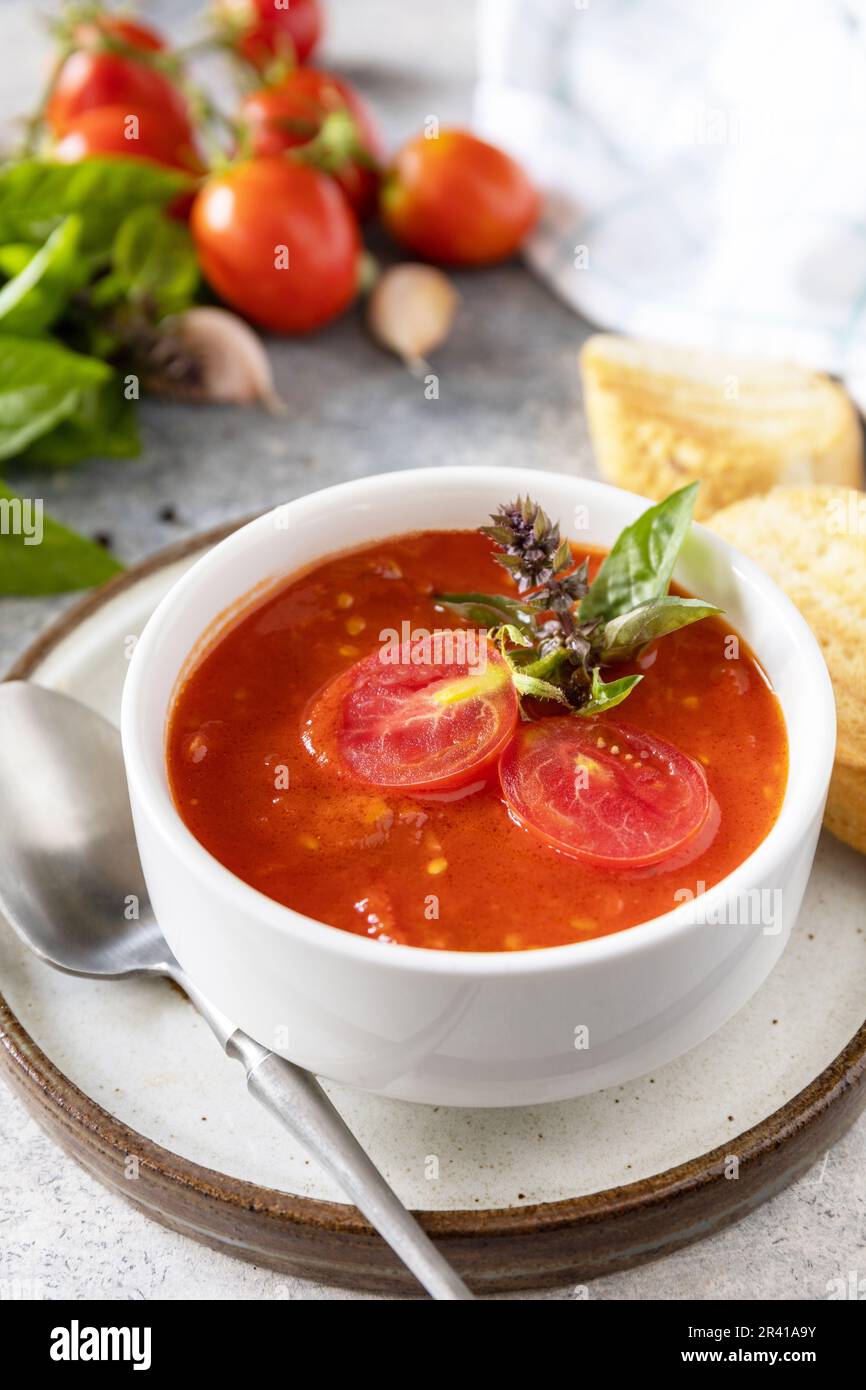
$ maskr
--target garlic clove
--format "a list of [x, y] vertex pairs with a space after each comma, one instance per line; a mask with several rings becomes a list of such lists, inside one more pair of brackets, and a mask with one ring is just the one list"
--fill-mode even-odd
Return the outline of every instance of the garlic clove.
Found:
[[418, 373], [426, 367], [426, 356], [447, 341], [459, 303], [459, 296], [450, 279], [438, 268], [418, 263], [403, 263], [387, 269], [378, 279], [369, 297], [367, 308], [368, 327], [378, 342], [401, 358], [410, 369]]
[[285, 406], [276, 393], [269, 359], [260, 339], [245, 321], [230, 311], [214, 306], [196, 306], [165, 321], [160, 327], [179, 360], [191, 363], [191, 368], [170, 393], [201, 401], [242, 404], [261, 401], [273, 412], [284, 412]]

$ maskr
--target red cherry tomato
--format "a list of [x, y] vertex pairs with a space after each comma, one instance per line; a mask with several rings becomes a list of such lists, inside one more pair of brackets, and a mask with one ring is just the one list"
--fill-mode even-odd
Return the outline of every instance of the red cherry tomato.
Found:
[[515, 253], [537, 220], [540, 207], [539, 194], [518, 164], [502, 151], [462, 130], [445, 130], [436, 138], [416, 137], [402, 148], [384, 179], [380, 201], [382, 218], [394, 238], [416, 253], [437, 263], [472, 266], [500, 261]]
[[496, 759], [513, 732], [518, 716], [518, 701], [510, 673], [503, 659], [490, 647], [483, 669], [471, 667], [466, 661], [435, 664], [385, 663], [378, 650], [347, 669], [313, 699], [304, 717], [302, 733], [307, 748], [321, 761], [343, 765], [367, 784], [417, 792], [453, 789], [473, 779]]
[[[318, 134], [327, 116], [340, 111], [348, 112], [355, 124], [359, 145], [372, 161], [378, 162], [382, 155], [381, 140], [369, 108], [350, 84], [332, 74], [310, 68], [296, 68], [280, 84], [252, 92], [243, 101], [240, 114], [250, 129], [253, 153], [267, 157], [306, 143]], [[364, 217], [372, 213], [376, 202], [379, 178], [376, 171], [351, 158], [334, 175], [358, 215]]]
[[517, 819], [560, 851], [594, 863], [618, 868], [646, 866], [664, 859], [690, 839], [704, 825], [710, 806], [709, 788], [701, 766], [672, 745], [652, 735], [624, 725], [565, 716], [523, 725], [500, 759], [500, 779], [506, 801]]
[[248, 160], [208, 179], [195, 198], [190, 223], [202, 270], [215, 291], [228, 304], [264, 328], [283, 333], [301, 333], [319, 327], [341, 313], [356, 295], [361, 244], [358, 224], [336, 184], [327, 176], [286, 156]]
[[278, 4], [273, 0], [217, 0], [215, 7], [218, 20], [223, 20], [235, 30], [234, 47], [253, 65], [262, 71], [276, 59], [302, 63], [309, 57], [321, 36], [323, 19], [319, 0], [292, 0]]
[[124, 105], [129, 114], [140, 114], [145, 110], [159, 110], [165, 123], [173, 120], [180, 138], [192, 139], [186, 100], [169, 77], [144, 58], [137, 59], [134, 52], [124, 53], [113, 51], [105, 42], [113, 40], [145, 55], [165, 49], [164, 41], [148, 26], [106, 15], [76, 27], [73, 37], [78, 46], [63, 63], [46, 106], [46, 120], [55, 134], [62, 135], [77, 117], [92, 109], [107, 106]]
[[53, 150], [53, 157], [59, 161], [73, 163], [92, 156], [113, 155], [143, 159], [196, 174], [204, 173], [204, 165], [197, 151], [186, 137], [179, 138], [178, 129], [172, 117], [166, 121], [160, 111], [148, 108], [139, 114], [137, 126], [132, 126], [129, 119], [131, 114], [125, 105], [94, 108], [86, 111], [70, 122], [63, 136]]

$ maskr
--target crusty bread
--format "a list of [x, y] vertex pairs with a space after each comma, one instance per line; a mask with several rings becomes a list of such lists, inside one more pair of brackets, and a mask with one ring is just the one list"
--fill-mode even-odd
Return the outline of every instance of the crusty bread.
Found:
[[849, 767], [837, 761], [833, 771], [823, 823], [836, 836], [862, 853], [866, 853], [866, 770]]
[[580, 356], [586, 410], [598, 467], [605, 479], [658, 501], [693, 479], [702, 480], [695, 513], [700, 520], [744, 496], [763, 493], [778, 484], [828, 483], [860, 488], [863, 475], [863, 440], [856, 409], [843, 389], [825, 376], [792, 365], [768, 363], [714, 353], [673, 348], [602, 333], [587, 339]]
[[825, 823], [840, 838], [866, 853], [866, 702], [862, 696], [866, 679], [866, 494], [852, 489], [825, 487], [776, 488], [764, 496], [746, 499], [724, 509], [708, 520], [708, 526], [751, 557], [788, 593], [812, 628], [822, 648], [833, 683], [837, 709], [837, 752]]

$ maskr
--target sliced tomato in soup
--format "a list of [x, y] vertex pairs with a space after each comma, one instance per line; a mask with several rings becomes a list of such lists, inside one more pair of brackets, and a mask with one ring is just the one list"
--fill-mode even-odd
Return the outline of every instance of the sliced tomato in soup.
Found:
[[385, 662], [378, 651], [354, 664], [325, 687], [307, 708], [301, 729], [306, 747], [322, 762], [341, 764], [366, 783], [412, 792], [445, 790], [461, 786], [495, 762], [513, 732], [518, 716], [518, 701], [508, 667], [493, 647], [486, 647], [479, 662], [455, 661], [431, 663]]
[[671, 744], [641, 730], [609, 722], [564, 715], [521, 726], [500, 759], [500, 780], [507, 803], [518, 820], [558, 849], [570, 855], [612, 868], [637, 867], [657, 863], [679, 848], [701, 828], [709, 812], [710, 796], [705, 774], [698, 763]]

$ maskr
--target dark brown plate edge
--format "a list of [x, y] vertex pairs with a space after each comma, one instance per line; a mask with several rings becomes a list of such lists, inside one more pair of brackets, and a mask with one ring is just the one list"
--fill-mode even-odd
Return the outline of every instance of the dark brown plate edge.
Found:
[[[415, 1214], [478, 1291], [490, 1293], [560, 1286], [584, 1281], [655, 1259], [738, 1220], [806, 1171], [849, 1127], [866, 1106], [866, 1022], [841, 1052], [818, 1076], [782, 1107], [721, 1147], [634, 1183], [562, 1201], [499, 1209], [420, 1211]], [[11, 1084], [40, 1124], [91, 1173], [158, 1222], [216, 1249], [286, 1273], [360, 1290], [408, 1298], [419, 1292], [413, 1280], [353, 1206], [279, 1192], [211, 1170], [162, 1148], [116, 1119], [72, 1083], [43, 1052], [0, 995], [0, 1053]], [[27, 679], [55, 646], [116, 595], [156, 571], [219, 542], [251, 518], [181, 540], [123, 572], [66, 610], [28, 647], [3, 679]], [[129, 1178], [131, 1155], [137, 1177]]]

